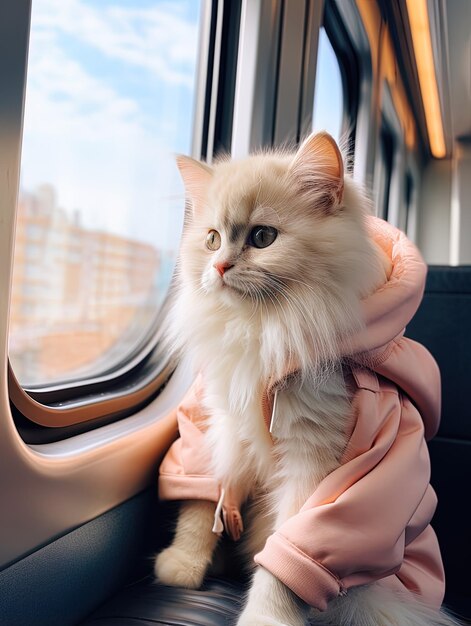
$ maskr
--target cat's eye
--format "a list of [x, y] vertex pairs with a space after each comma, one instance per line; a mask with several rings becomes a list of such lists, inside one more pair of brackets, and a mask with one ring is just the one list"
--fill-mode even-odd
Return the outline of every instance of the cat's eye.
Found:
[[268, 226], [255, 226], [251, 231], [248, 238], [248, 244], [254, 247], [259, 248], [265, 248], [271, 245], [275, 240], [277, 238], [278, 232], [275, 228]]
[[207, 248], [212, 251], [215, 251], [219, 249], [221, 245], [221, 237], [218, 231], [217, 231], [213, 229], [208, 232], [205, 243]]

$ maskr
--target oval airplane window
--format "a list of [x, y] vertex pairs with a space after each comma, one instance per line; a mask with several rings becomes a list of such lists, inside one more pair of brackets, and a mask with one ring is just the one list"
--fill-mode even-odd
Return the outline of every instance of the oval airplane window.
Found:
[[344, 97], [339, 62], [324, 27], [319, 31], [319, 37], [313, 113], [313, 129], [317, 131], [325, 130], [331, 134], [336, 140], [340, 140], [344, 111]]
[[87, 0], [33, 0], [32, 14], [11, 311], [9, 354], [15, 374], [23, 386], [35, 387], [88, 378], [121, 365], [154, 330], [157, 314], [165, 298], [172, 276], [183, 222], [184, 195], [173, 154], [191, 152], [200, 11], [200, 0], [107, 0], [98, 3]]

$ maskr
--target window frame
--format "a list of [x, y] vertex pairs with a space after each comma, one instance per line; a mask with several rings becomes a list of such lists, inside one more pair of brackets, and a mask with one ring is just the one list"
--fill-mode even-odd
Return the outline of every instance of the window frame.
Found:
[[377, 215], [388, 222], [391, 194], [391, 186], [393, 178], [394, 163], [394, 159], [396, 151], [396, 146], [394, 134], [383, 116], [378, 139], [377, 164], [375, 176]]
[[[12, 365], [8, 361], [8, 385], [10, 404], [18, 431], [26, 443], [47, 443], [64, 439], [109, 423], [130, 415], [152, 401], [167, 383], [177, 365], [163, 352], [160, 331], [169, 306], [169, 298], [174, 278], [169, 291], [157, 314], [155, 322], [132, 352], [98, 375], [80, 379], [71, 377], [50, 385], [22, 386], [16, 378]], [[201, 10], [192, 142], [192, 155], [198, 158], [211, 156], [214, 143], [216, 117], [220, 112], [223, 90], [218, 90], [220, 76], [224, 76], [228, 55], [221, 59], [221, 40], [224, 16], [228, 20], [229, 10], [224, 11], [226, 3], [215, 0], [202, 0]], [[22, 134], [31, 13], [31, 4], [29, 1], [24, 8], [25, 37], [15, 39], [15, 49], [11, 51], [11, 58], [24, 58], [24, 65], [15, 67], [11, 74], [20, 86], [23, 98], [21, 107], [16, 111], [17, 121], [15, 138], [21, 155]], [[16, 190], [14, 210], [16, 216], [18, 198]], [[228, 101], [227, 88], [223, 94]], [[18, 171], [21, 160], [18, 154]]]
[[[241, 5], [240, 32], [238, 43], [238, 52], [230, 154], [236, 158], [241, 158], [256, 150], [273, 146], [281, 141], [288, 144], [296, 140], [298, 123], [304, 41], [298, 37], [291, 40], [289, 46], [283, 46], [283, 32], [289, 32], [296, 22], [299, 28], [299, 16], [294, 16], [292, 0], [274, 0], [268, 3], [263, 0], [242, 0]], [[311, 2], [303, 3], [304, 18], [303, 27], [304, 33], [314, 19], [309, 10]], [[284, 124], [280, 125], [280, 110], [277, 105], [282, 93], [284, 102]], [[291, 72], [286, 72], [291, 63]], [[287, 133], [280, 139], [282, 132]], [[286, 89], [289, 82], [291, 89]], [[322, 0], [317, 6], [322, 6]]]
[[359, 60], [356, 53], [356, 45], [351, 41], [349, 28], [343, 25], [342, 3], [338, 4], [336, 0], [306, 0], [301, 7], [298, 0], [274, 0], [268, 3], [263, 0], [242, 0], [241, 17], [231, 148], [232, 157], [241, 158], [254, 151], [273, 146], [295, 147], [312, 129], [313, 106], [319, 30], [323, 22], [324, 5], [328, 15], [327, 33], [337, 55], [339, 50], [344, 64], [356, 63], [358, 70], [350, 72], [341, 68], [342, 83], [346, 94], [345, 84], [350, 92], [345, 110], [354, 135], [360, 85], [353, 88], [347, 75], [359, 76]]
[[410, 170], [406, 170], [405, 174], [404, 195], [404, 205], [405, 209], [403, 214], [400, 217], [400, 229], [407, 233], [408, 228], [409, 224], [409, 219], [412, 214], [415, 201], [416, 193], [416, 189], [413, 176]]
[[382, 88], [381, 107], [381, 122], [378, 133], [376, 154], [381, 155], [381, 146], [383, 131], [391, 137], [392, 146], [391, 165], [389, 175], [389, 186], [388, 203], [386, 209], [380, 204], [378, 180], [378, 173], [381, 166], [378, 159], [375, 169], [375, 193], [377, 210], [381, 210], [381, 217], [395, 226], [399, 226], [400, 216], [400, 211], [404, 194], [405, 155], [406, 151], [403, 132], [400, 120], [395, 107], [390, 88], [386, 80], [383, 80]]
[[338, 61], [342, 83], [343, 95], [343, 118], [340, 132], [341, 136], [346, 133], [346, 146], [350, 155], [354, 156], [356, 145], [357, 123], [360, 101], [360, 95], [361, 75], [358, 55], [347, 26], [341, 14], [338, 4], [335, 0], [327, 0], [325, 3], [323, 25]]
[[354, 154], [353, 177], [361, 183], [370, 188], [374, 177], [377, 117], [374, 99], [375, 95], [372, 56], [369, 38], [357, 4], [355, 0], [333, 0], [341, 20], [346, 30], [357, 60], [358, 70], [358, 97], [356, 113], [354, 141]]
[[407, 150], [405, 157], [405, 175], [409, 177], [412, 183], [412, 193], [410, 202], [407, 208], [407, 212], [405, 218], [405, 226], [404, 231], [411, 241], [416, 242], [417, 240], [417, 226], [418, 216], [420, 181], [421, 179], [417, 156], [414, 152]]

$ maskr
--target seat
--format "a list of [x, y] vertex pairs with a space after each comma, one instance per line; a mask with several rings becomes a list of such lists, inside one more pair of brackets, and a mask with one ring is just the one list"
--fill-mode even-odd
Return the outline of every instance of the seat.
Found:
[[[430, 444], [432, 463], [432, 483], [438, 495], [439, 504], [433, 523], [441, 544], [447, 579], [447, 590], [445, 605], [463, 617], [471, 617], [471, 595], [469, 591], [469, 564], [471, 560], [471, 543], [469, 539], [469, 520], [466, 495], [468, 491], [466, 477], [471, 477], [471, 425], [467, 387], [471, 385], [471, 369], [468, 364], [471, 351], [471, 267], [437, 267], [430, 267], [424, 299], [416, 315], [407, 328], [406, 335], [423, 343], [433, 354], [440, 366], [442, 374], [443, 400], [442, 423], [438, 435]], [[125, 588], [89, 617], [81, 626], [145, 626], [153, 624], [187, 626], [222, 626], [235, 623], [244, 594], [243, 584], [225, 579], [208, 579], [201, 590], [191, 591], [157, 585], [150, 576]]]
[[124, 589], [91, 616], [82, 626], [153, 626], [157, 624], [171, 626], [233, 626], [241, 607], [244, 591], [242, 584], [227, 580], [208, 579], [200, 590], [196, 591], [163, 586], [155, 583], [151, 576]]
[[440, 428], [437, 435], [429, 444], [432, 468], [431, 482], [438, 496], [438, 506], [432, 524], [438, 536], [445, 568], [447, 588], [444, 604], [461, 615], [471, 619], [471, 600], [469, 566], [471, 559], [471, 542], [469, 536], [469, 480], [471, 476], [471, 419], [469, 391], [471, 384], [471, 266], [430, 266], [424, 296], [418, 311], [406, 329], [407, 336], [418, 341], [427, 347], [436, 359], [441, 370], [442, 384], [442, 411]]

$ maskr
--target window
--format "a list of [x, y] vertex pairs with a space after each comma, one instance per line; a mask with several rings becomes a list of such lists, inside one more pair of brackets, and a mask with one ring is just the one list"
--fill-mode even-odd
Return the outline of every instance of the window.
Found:
[[314, 101], [313, 120], [313, 129], [317, 131], [326, 130], [338, 141], [341, 137], [344, 108], [344, 97], [341, 73], [339, 62], [324, 27], [321, 27], [319, 35]]
[[391, 184], [394, 162], [394, 154], [395, 150], [394, 143], [394, 136], [383, 120], [381, 128], [379, 141], [380, 151], [379, 158], [377, 164], [377, 174], [376, 187], [378, 215], [387, 221], [389, 216]]
[[[324, 7], [323, 24], [319, 32], [315, 86], [313, 120], [313, 130], [326, 130], [348, 151], [350, 157], [354, 157], [355, 147], [355, 140], [361, 77], [359, 67], [357, 48], [353, 45], [348, 22], [348, 11], [343, 3], [341, 12], [339, 3], [333, 0], [326, 0]], [[353, 158], [347, 160], [347, 169], [353, 168]]]
[[[107, 0], [97, 3], [90, 0], [33, 0], [14, 269], [14, 293], [11, 311], [9, 356], [15, 375], [23, 386], [35, 388], [91, 377], [120, 366], [153, 330], [173, 273], [184, 213], [183, 190], [173, 156], [177, 152], [190, 153], [196, 80], [200, 3], [196, 0]], [[40, 276], [40, 285], [30, 281]]]
[[414, 180], [412, 175], [410, 171], [408, 171], [405, 176], [404, 195], [404, 202], [403, 204], [404, 210], [400, 217], [401, 217], [401, 221], [399, 227], [405, 232], [409, 235], [410, 228], [410, 224], [411, 218], [415, 208], [415, 197]]

